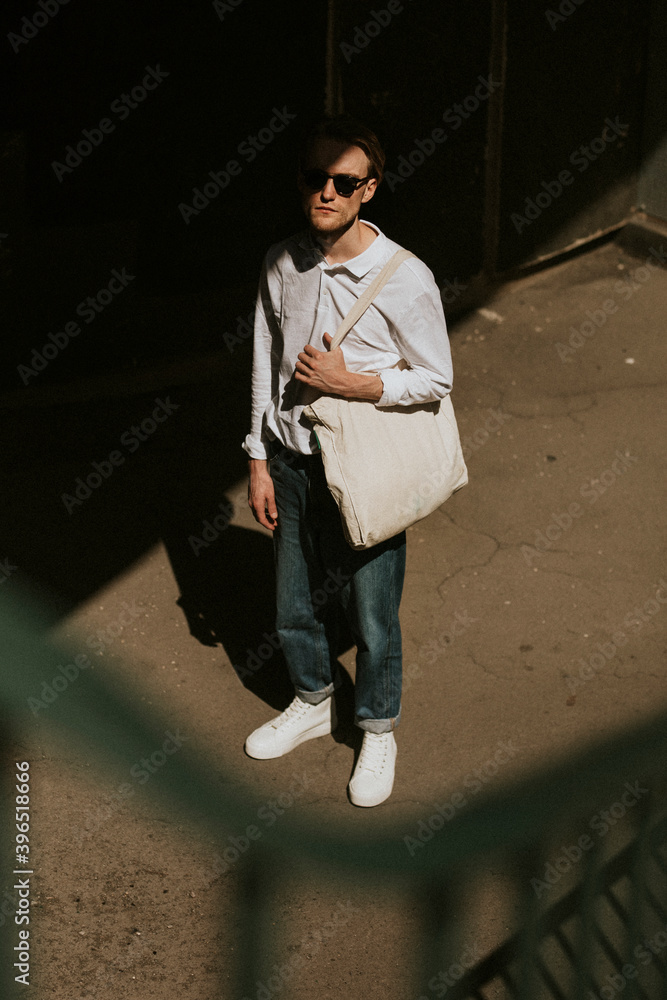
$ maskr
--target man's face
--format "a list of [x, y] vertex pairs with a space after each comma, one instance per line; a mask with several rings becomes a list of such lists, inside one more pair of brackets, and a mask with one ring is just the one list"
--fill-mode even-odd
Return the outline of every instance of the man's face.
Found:
[[[306, 186], [301, 173], [298, 180], [304, 211], [311, 229], [323, 235], [344, 231], [352, 225], [359, 214], [361, 205], [372, 198], [377, 186], [376, 178], [372, 178], [347, 197], [337, 194], [332, 180], [328, 178], [322, 190], [314, 191]], [[316, 142], [304, 164], [304, 170], [319, 169], [330, 175], [343, 174], [360, 179], [368, 176], [370, 169], [368, 158], [360, 147], [329, 139], [321, 139]]]

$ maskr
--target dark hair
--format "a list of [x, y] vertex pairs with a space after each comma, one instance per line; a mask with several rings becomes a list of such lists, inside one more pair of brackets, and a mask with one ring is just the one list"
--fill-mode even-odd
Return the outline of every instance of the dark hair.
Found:
[[299, 158], [299, 168], [303, 167], [306, 159], [314, 144], [320, 139], [331, 139], [345, 144], [358, 146], [366, 154], [370, 167], [369, 172], [371, 176], [376, 178], [379, 185], [382, 179], [385, 161], [385, 154], [375, 133], [358, 120], [348, 115], [340, 115], [333, 117], [327, 117], [314, 124], [305, 135], [301, 147]]

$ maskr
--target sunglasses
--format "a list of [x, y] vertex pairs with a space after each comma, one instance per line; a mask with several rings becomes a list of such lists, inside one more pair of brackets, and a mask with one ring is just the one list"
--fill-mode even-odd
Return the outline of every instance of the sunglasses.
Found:
[[331, 175], [319, 169], [311, 169], [303, 172], [303, 176], [306, 186], [313, 191], [320, 191], [326, 184], [328, 179], [332, 179], [337, 194], [344, 197], [350, 197], [357, 189], [361, 185], [371, 179], [370, 175], [364, 178], [359, 178], [352, 176], [343, 174]]

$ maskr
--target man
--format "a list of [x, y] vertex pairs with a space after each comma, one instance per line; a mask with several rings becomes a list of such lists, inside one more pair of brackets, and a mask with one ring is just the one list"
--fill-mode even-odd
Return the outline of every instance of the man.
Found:
[[[384, 154], [374, 133], [346, 115], [322, 121], [309, 132], [300, 157], [298, 184], [309, 229], [272, 247], [264, 260], [255, 319], [251, 430], [243, 445], [249, 456], [249, 504], [257, 521], [274, 533], [277, 591], [277, 629], [297, 696], [286, 710], [248, 736], [245, 747], [249, 756], [264, 760], [284, 755], [306, 740], [330, 733], [337, 723], [333, 695], [336, 686], [337, 620], [342, 609], [356, 644], [355, 722], [364, 732], [363, 746], [348, 790], [353, 804], [373, 807], [388, 798], [393, 788], [396, 753], [394, 731], [400, 719], [402, 659], [399, 608], [405, 568], [405, 532], [365, 551], [353, 551], [345, 540], [337, 506], [327, 487], [316, 437], [302, 409], [322, 393], [368, 401], [369, 406], [409, 405], [443, 398], [452, 386], [451, 355], [439, 292], [429, 268], [415, 257], [403, 263], [337, 350], [328, 349], [337, 326], [398, 247], [375, 226], [358, 218], [362, 206], [371, 200], [382, 178]], [[396, 367], [403, 358], [408, 367]]]

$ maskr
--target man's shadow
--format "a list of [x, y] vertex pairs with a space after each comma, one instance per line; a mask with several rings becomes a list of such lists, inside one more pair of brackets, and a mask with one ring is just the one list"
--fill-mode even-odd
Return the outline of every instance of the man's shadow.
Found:
[[[272, 540], [259, 532], [226, 523], [231, 505], [225, 505], [217, 522], [204, 540], [202, 526], [206, 511], [179, 512], [179, 522], [163, 532], [163, 539], [181, 595], [177, 602], [184, 614], [192, 636], [205, 646], [221, 645], [229, 658], [240, 682], [250, 691], [280, 713], [293, 700], [294, 692], [275, 628], [275, 577]], [[338, 725], [333, 735], [335, 740], [356, 749], [360, 740], [354, 725], [354, 686], [349, 673], [338, 660], [338, 684], [335, 695]], [[342, 613], [337, 657], [354, 645]]]

